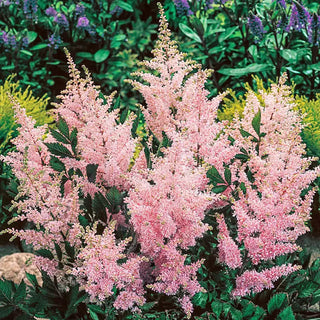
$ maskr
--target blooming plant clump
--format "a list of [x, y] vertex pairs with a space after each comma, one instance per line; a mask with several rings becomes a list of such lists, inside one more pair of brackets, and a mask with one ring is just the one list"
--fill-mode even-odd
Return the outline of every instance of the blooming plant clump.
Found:
[[[142, 139], [132, 137], [132, 129], [136, 121], [132, 115], [123, 123], [117, 111], [111, 111], [113, 94], [103, 100], [88, 73], [83, 79], [68, 53], [69, 70], [71, 78], [56, 109], [57, 129], [48, 131], [46, 126], [34, 128], [34, 122], [16, 102], [15, 110], [21, 133], [14, 141], [17, 150], [2, 158], [11, 166], [20, 183], [19, 193], [14, 204], [19, 211], [18, 220], [26, 220], [33, 225], [29, 230], [8, 229], [7, 232], [19, 237], [39, 251], [35, 261], [49, 276], [59, 278], [61, 286], [69, 288], [76, 280], [89, 295], [91, 302], [110, 300], [116, 309], [137, 311], [146, 301], [147, 292], [152, 291], [175, 297], [189, 318], [193, 310], [191, 299], [195, 294], [204, 291], [197, 279], [197, 272], [204, 260], [188, 259], [188, 251], [212, 226], [204, 222], [206, 215], [218, 210], [218, 253], [220, 262], [237, 271], [232, 297], [241, 296], [271, 288], [277, 279], [298, 269], [297, 265], [275, 265], [275, 258], [298, 249], [295, 239], [306, 232], [313, 190], [301, 197], [301, 193], [318, 175], [319, 169], [307, 170], [312, 159], [304, 158], [304, 148], [299, 135], [301, 128], [299, 114], [293, 111], [284, 76], [268, 95], [263, 93], [263, 105], [253, 96], [248, 96], [244, 119], [237, 119], [229, 125], [217, 121], [217, 110], [224, 93], [210, 100], [204, 86], [210, 72], [201, 70], [199, 65], [185, 58], [171, 39], [162, 7], [159, 38], [151, 60], [143, 62], [146, 71], [135, 74], [143, 80], [130, 81], [144, 97], [147, 105], [141, 106], [146, 122], [147, 136]], [[224, 211], [227, 207], [231, 209], [232, 217], [228, 217]], [[142, 150], [138, 156], [134, 156], [136, 149]], [[230, 218], [235, 219], [236, 224], [230, 224]]]

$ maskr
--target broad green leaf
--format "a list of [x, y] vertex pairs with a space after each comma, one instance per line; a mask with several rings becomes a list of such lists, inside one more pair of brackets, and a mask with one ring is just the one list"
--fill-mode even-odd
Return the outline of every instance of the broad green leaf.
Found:
[[27, 34], [28, 42], [29, 44], [33, 42], [37, 37], [38, 36], [37, 32], [33, 31], [28, 31]]
[[226, 181], [230, 186], [231, 184], [231, 172], [229, 168], [225, 168], [224, 175]]
[[59, 142], [66, 144], [69, 144], [69, 139], [68, 139], [63, 135], [59, 132], [55, 130], [51, 129], [50, 131], [52, 136]]
[[121, 194], [116, 187], [113, 186], [108, 192], [106, 196], [107, 200], [109, 201], [112, 206], [120, 205], [122, 201], [122, 196]]
[[223, 183], [225, 182], [223, 178], [221, 176], [217, 169], [213, 166], [208, 170], [207, 175], [207, 177], [210, 179], [213, 184], [219, 183]]
[[15, 307], [13, 306], [2, 306], [4, 307], [0, 307], [0, 319], [4, 319], [5, 318], [9, 319], [11, 318], [7, 318], [15, 309]]
[[106, 60], [108, 57], [110, 53], [110, 51], [105, 49], [101, 49], [99, 50], [94, 54], [94, 58], [95, 62], [100, 63]]
[[220, 43], [228, 39], [239, 27], [237, 26], [233, 27], [231, 27], [226, 29], [219, 37], [219, 43]]
[[49, 151], [53, 154], [59, 156], [63, 158], [69, 157], [73, 157], [72, 153], [64, 146], [58, 143], [45, 143], [45, 144], [48, 148]]
[[207, 303], [208, 299], [208, 293], [198, 292], [192, 299], [193, 304], [196, 306], [198, 306], [204, 309]]
[[213, 192], [219, 194], [217, 193], [221, 193], [224, 192], [227, 188], [229, 186], [225, 185], [220, 185], [222, 186], [216, 186], [212, 188], [212, 190]]
[[86, 172], [88, 179], [89, 182], [94, 183], [95, 183], [96, 177], [97, 172], [98, 164], [88, 164], [86, 167]]
[[36, 277], [34, 274], [31, 274], [26, 272], [26, 276], [27, 278], [34, 287], [37, 287], [39, 285]]
[[280, 293], [273, 295], [269, 301], [267, 307], [269, 314], [272, 314], [274, 311], [282, 309], [288, 304], [288, 299], [286, 294], [284, 293]]
[[11, 300], [11, 297], [13, 289], [14, 289], [13, 284], [12, 282], [4, 280], [0, 280], [0, 301], [3, 301], [7, 300], [7, 301]]
[[308, 68], [316, 71], [320, 71], [320, 62], [318, 63], [309, 65]]
[[84, 58], [85, 59], [92, 60], [94, 59], [94, 55], [92, 53], [86, 52], [77, 52], [76, 55], [76, 57]]
[[297, 55], [298, 56], [296, 51], [291, 49], [282, 49], [284, 50], [280, 50], [280, 55], [286, 60], [290, 62], [291, 62], [295, 63], [297, 59]]
[[211, 304], [211, 308], [212, 312], [218, 317], [219, 320], [223, 309], [223, 303], [222, 303], [218, 301], [213, 301]]
[[128, 3], [124, 1], [118, 0], [117, 2], [116, 0], [116, 5], [120, 7], [126, 11], [131, 12], [135, 11], [134, 10], [132, 6]]
[[26, 54], [24, 55], [33, 56], [33, 53], [27, 50], [23, 49], [21, 49], [20, 52]]
[[44, 43], [41, 43], [37, 44], [34, 46], [29, 49], [33, 51], [34, 51], [43, 49], [48, 47], [48, 44]]
[[13, 297], [14, 302], [17, 304], [24, 300], [26, 297], [26, 285], [24, 281], [22, 281], [17, 288], [15, 293]]
[[78, 217], [79, 222], [81, 226], [85, 227], [89, 225], [89, 221], [84, 216], [80, 214]]
[[40, 255], [39, 256], [47, 258], [51, 260], [54, 259], [54, 254], [53, 256], [52, 252], [47, 249], [40, 249], [36, 251], [36, 255]]
[[244, 137], [248, 137], [252, 136], [252, 134], [240, 128], [240, 130], [239, 130], [243, 138]]
[[59, 119], [57, 123], [57, 127], [61, 133], [63, 135], [68, 138], [69, 138], [69, 128], [67, 123], [63, 118], [59, 117]]
[[238, 77], [253, 73], [265, 71], [270, 69], [272, 66], [268, 64], [260, 64], [254, 63], [242, 68], [223, 68], [216, 71], [219, 72], [219, 73], [230, 76], [236, 76]]
[[255, 115], [252, 121], [252, 125], [254, 129], [258, 136], [260, 136], [261, 117], [261, 111], [260, 107], [258, 111]]
[[57, 243], [54, 243], [55, 248], [59, 262], [60, 261], [62, 260], [62, 251], [60, 247]]
[[291, 306], [287, 306], [284, 310], [280, 312], [276, 319], [279, 320], [293, 320], [297, 319], [295, 317], [292, 309]]
[[101, 314], [105, 314], [105, 313], [101, 307], [97, 305], [92, 304], [88, 304], [88, 306], [89, 310], [94, 311], [96, 313]]
[[62, 172], [66, 170], [66, 168], [64, 164], [61, 160], [54, 156], [51, 156], [50, 161], [50, 165], [52, 168], [53, 169], [58, 172]]
[[197, 33], [191, 29], [191, 28], [186, 25], [182, 23], [179, 23], [179, 27], [180, 29], [186, 36], [199, 43], [202, 43], [202, 41]]

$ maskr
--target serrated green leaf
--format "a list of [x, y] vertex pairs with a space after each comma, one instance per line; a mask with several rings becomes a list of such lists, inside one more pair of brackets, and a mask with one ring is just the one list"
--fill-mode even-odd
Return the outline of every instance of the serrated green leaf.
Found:
[[66, 252], [71, 259], [74, 259], [75, 257], [75, 250], [73, 246], [72, 247], [68, 241], [65, 241], [65, 248]]
[[96, 214], [98, 218], [99, 220], [99, 218], [103, 221], [107, 220], [106, 219], [106, 208], [110, 209], [110, 204], [101, 193], [96, 193], [93, 199], [92, 204], [92, 208], [93, 210]]
[[276, 319], [279, 320], [293, 320], [297, 319], [295, 317], [291, 306], [287, 306], [284, 310], [280, 312]]
[[248, 160], [250, 157], [246, 154], [240, 153], [242, 154], [236, 154], [235, 157], [236, 159], [243, 160]]
[[106, 196], [107, 200], [109, 201], [112, 206], [120, 205], [122, 202], [122, 196], [121, 194], [116, 187], [112, 187], [108, 192]]
[[14, 289], [14, 286], [12, 281], [4, 280], [0, 280], [0, 301], [10, 301], [11, 299], [12, 293]]
[[202, 43], [202, 41], [197, 33], [191, 29], [191, 28], [186, 25], [182, 23], [179, 23], [179, 27], [180, 29], [186, 36], [199, 43]]
[[50, 131], [52, 136], [59, 142], [66, 144], [69, 144], [69, 139], [67, 138], [59, 132], [55, 130], [51, 129]]
[[86, 167], [86, 172], [88, 179], [89, 182], [94, 183], [95, 183], [96, 179], [97, 170], [98, 166], [98, 164], [88, 164]]
[[258, 111], [255, 115], [252, 121], [252, 125], [255, 131], [260, 138], [260, 134], [261, 118], [261, 111], [260, 107]]
[[223, 309], [223, 303], [222, 303], [218, 301], [213, 301], [211, 304], [211, 308], [212, 312], [218, 317], [219, 320]]
[[223, 183], [225, 182], [223, 178], [221, 176], [217, 169], [213, 166], [208, 170], [207, 175], [207, 176], [214, 185], [218, 183]]
[[24, 281], [22, 281], [18, 286], [14, 295], [13, 298], [14, 303], [17, 304], [24, 300], [26, 297], [26, 285]]
[[69, 139], [69, 128], [67, 122], [61, 117], [60, 116], [57, 123], [57, 127], [58, 129], [61, 133], [63, 135]]
[[229, 186], [225, 185], [221, 185], [223, 186], [216, 186], [212, 188], [212, 191], [217, 194], [220, 193], [224, 192], [227, 188]]
[[35, 287], [38, 287], [39, 286], [36, 276], [33, 274], [27, 273], [27, 272], [25, 273], [27, 278], [31, 284]]
[[271, 314], [275, 311], [278, 310], [283, 309], [288, 303], [288, 299], [286, 294], [284, 293], [279, 293], [274, 295], [273, 295], [269, 301], [267, 307], [268, 312]]
[[74, 153], [74, 154], [78, 153], [76, 151], [76, 149], [77, 146], [78, 140], [77, 136], [78, 132], [77, 128], [74, 128], [71, 133], [70, 135], [70, 139], [72, 150]]
[[9, 316], [15, 309], [15, 307], [13, 306], [2, 306], [4, 307], [0, 307], [0, 319], [3, 319]]
[[229, 168], [225, 168], [224, 175], [226, 181], [230, 186], [231, 184], [231, 172]]
[[96, 63], [100, 63], [106, 60], [108, 57], [110, 53], [110, 51], [106, 49], [99, 49], [94, 55], [94, 59]]
[[59, 159], [57, 157], [53, 156], [51, 156], [50, 161], [50, 165], [52, 168], [53, 169], [58, 172], [62, 172], [66, 170], [64, 163]]
[[45, 144], [48, 148], [49, 151], [53, 154], [59, 156], [63, 158], [69, 157], [73, 157], [72, 153], [64, 146], [58, 143], [45, 143]]
[[81, 226], [85, 227], [89, 225], [89, 221], [84, 216], [80, 214], [78, 217], [79, 222]]
[[39, 256], [47, 258], [52, 260], [53, 258], [54, 260], [54, 254], [53, 256], [52, 252], [47, 249], [40, 249], [36, 251], [36, 255], [40, 255]]
[[248, 137], [252, 136], [252, 134], [246, 131], [241, 128], [239, 129], [241, 130], [239, 130], [243, 138], [244, 137]]
[[62, 251], [60, 247], [57, 243], [54, 243], [55, 248], [59, 262], [60, 261], [62, 260]]
[[208, 299], [208, 293], [198, 292], [192, 299], [193, 304], [196, 306], [198, 306], [204, 309], [207, 303]]

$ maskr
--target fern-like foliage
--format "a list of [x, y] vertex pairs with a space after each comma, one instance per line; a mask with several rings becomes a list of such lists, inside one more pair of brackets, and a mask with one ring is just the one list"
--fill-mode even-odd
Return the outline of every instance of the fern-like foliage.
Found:
[[11, 146], [9, 141], [17, 135], [17, 125], [14, 118], [14, 112], [13, 112], [11, 99], [17, 101], [22, 107], [26, 109], [27, 114], [36, 120], [37, 125], [41, 125], [52, 122], [54, 120], [47, 114], [46, 109], [49, 98], [45, 95], [39, 98], [33, 96], [33, 94], [29, 87], [24, 90], [20, 87], [19, 81], [14, 81], [15, 75], [12, 75], [7, 78], [2, 86], [0, 86], [0, 154], [6, 153]]

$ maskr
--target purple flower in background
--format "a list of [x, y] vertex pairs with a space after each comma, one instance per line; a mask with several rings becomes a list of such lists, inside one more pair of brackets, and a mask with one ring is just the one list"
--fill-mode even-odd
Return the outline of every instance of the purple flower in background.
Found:
[[263, 34], [266, 33], [266, 32], [263, 27], [262, 23], [259, 17], [255, 15], [252, 15], [252, 16], [248, 18], [248, 24], [250, 32], [253, 34], [256, 43], [261, 41], [263, 37]]
[[21, 43], [21, 47], [23, 48], [27, 48], [29, 44], [28, 36], [27, 38], [26, 36], [22, 38]]
[[57, 49], [60, 47], [58, 46], [62, 44], [62, 41], [59, 35], [53, 34], [49, 37], [49, 47], [51, 47], [55, 49]]
[[291, 30], [295, 30], [299, 31], [307, 26], [310, 19], [310, 15], [309, 13], [302, 5], [298, 4], [299, 5], [293, 4], [292, 6], [292, 10], [288, 26], [287, 25], [286, 31], [288, 32]]
[[48, 16], [56, 17], [55, 16], [57, 15], [57, 11], [52, 7], [50, 7], [46, 9], [45, 12]]
[[287, 0], [276, 0], [277, 4], [278, 4], [285, 9], [286, 9], [287, 6], [286, 1]]
[[77, 28], [81, 28], [86, 29], [89, 27], [89, 19], [88, 21], [87, 17], [83, 16], [84, 17], [79, 17], [77, 24]]
[[69, 27], [69, 23], [65, 15], [63, 14], [57, 14], [54, 19], [54, 23], [55, 22], [63, 28], [67, 30]]
[[210, 9], [212, 5], [215, 1], [216, 0], [206, 0], [204, 5], [204, 9], [206, 10]]
[[0, 44], [4, 46], [6, 49], [6, 51], [11, 50], [15, 50], [17, 47], [17, 43], [16, 36], [8, 33], [4, 31], [0, 31]]
[[85, 12], [85, 6], [84, 8], [83, 4], [77, 4], [75, 10], [76, 16], [83, 16]]
[[37, 11], [38, 7], [37, 0], [24, 0], [23, 5], [23, 9], [24, 13], [26, 16], [26, 18], [31, 19], [34, 17]]
[[311, 16], [310, 17], [307, 30], [308, 34], [308, 42], [314, 46], [319, 45], [320, 39], [320, 16], [318, 16], [315, 14], [314, 14]]
[[189, 16], [194, 14], [192, 10], [190, 8], [189, 4], [187, 0], [174, 0], [174, 1], [178, 15], [179, 16]]
[[117, 6], [115, 6], [114, 9], [113, 8], [110, 12], [111, 15], [117, 15], [115, 16], [119, 17], [123, 11], [123, 9], [121, 7]]

